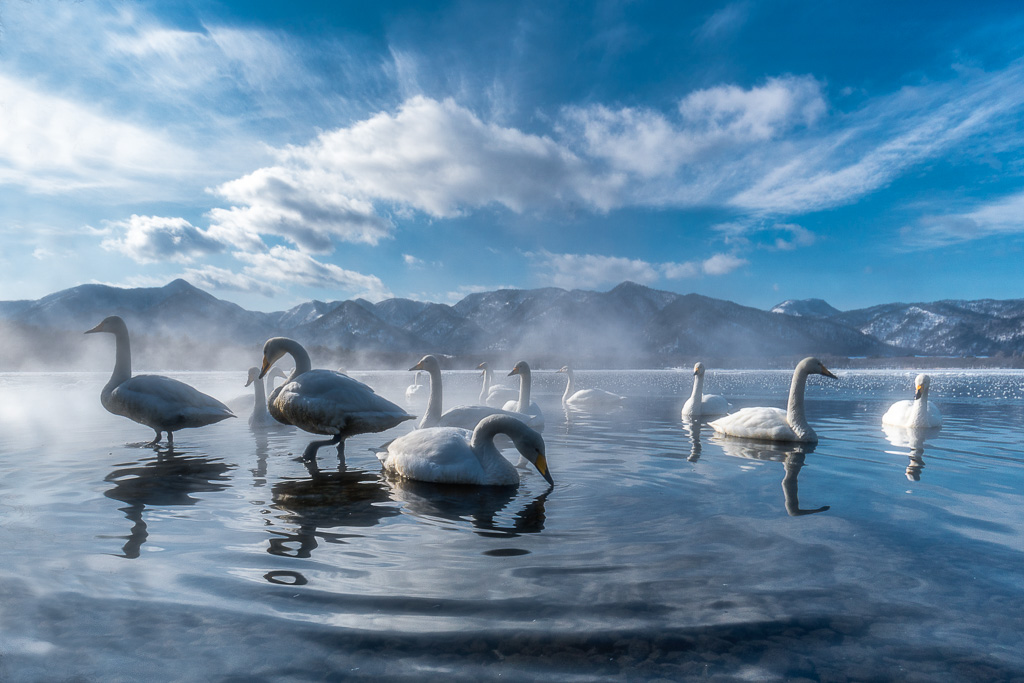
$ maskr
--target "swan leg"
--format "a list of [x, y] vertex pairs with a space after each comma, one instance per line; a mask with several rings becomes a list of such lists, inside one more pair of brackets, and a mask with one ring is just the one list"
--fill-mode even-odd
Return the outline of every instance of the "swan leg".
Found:
[[173, 448], [173, 434], [171, 431], [167, 431], [168, 442], [168, 446], [169, 448]]
[[152, 441], [145, 444], [148, 446], [155, 446], [159, 444], [161, 440], [162, 436], [162, 431], [156, 429], [155, 437]]
[[341, 444], [339, 447], [340, 452], [343, 447], [343, 443], [341, 435], [337, 435], [331, 439], [315, 441], [309, 443], [305, 449], [302, 456], [304, 460], [311, 460], [315, 459], [319, 448], [326, 445]]

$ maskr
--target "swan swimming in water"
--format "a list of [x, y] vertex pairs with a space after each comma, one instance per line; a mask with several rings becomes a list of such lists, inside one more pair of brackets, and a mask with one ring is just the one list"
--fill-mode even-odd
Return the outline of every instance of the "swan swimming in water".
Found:
[[608, 409], [619, 407], [625, 401], [625, 397], [600, 389], [583, 389], [575, 392], [574, 372], [570, 366], [566, 365], [559, 369], [557, 373], [565, 373], [567, 377], [566, 389], [562, 397], [563, 404], [574, 408]]
[[925, 374], [919, 374], [915, 380], [915, 387], [916, 391], [914, 400], [902, 400], [894, 403], [884, 415], [882, 419], [882, 424], [913, 430], [936, 428], [942, 426], [942, 416], [940, 411], [934, 403], [930, 402], [928, 397], [930, 382], [930, 377]]
[[527, 415], [523, 415], [510, 411], [484, 405], [468, 406], [458, 406], [442, 413], [443, 393], [440, 363], [434, 355], [425, 355], [411, 370], [425, 371], [428, 375], [430, 391], [427, 407], [417, 429], [422, 429], [430, 427], [455, 427], [473, 430], [482, 419], [491, 415], [499, 414], [520, 419], [533, 428], [543, 428], [543, 421], [536, 425], [536, 420]]
[[482, 389], [478, 400], [480, 404], [495, 407], [503, 406], [506, 401], [516, 398], [519, 395], [517, 391], [505, 385], [492, 383], [493, 373], [487, 362], [482, 362], [477, 367], [482, 373]]
[[520, 375], [520, 388], [518, 400], [509, 401], [504, 404], [503, 410], [525, 414], [532, 418], [531, 425], [536, 424], [543, 425], [544, 419], [542, 411], [536, 402], [532, 402], [530, 397], [532, 380], [531, 370], [527, 362], [521, 360], [516, 363], [508, 376]]
[[760, 407], [746, 408], [709, 423], [714, 430], [721, 434], [752, 439], [809, 443], [817, 442], [817, 436], [805, 418], [804, 399], [806, 382], [808, 374], [819, 374], [838, 380], [817, 358], [807, 357], [799, 363], [794, 371], [789, 394], [787, 411], [772, 407]]
[[546, 464], [544, 441], [540, 434], [516, 418], [505, 415], [491, 415], [481, 420], [472, 431], [451, 427], [433, 427], [416, 430], [394, 440], [384, 449], [377, 452], [385, 471], [407, 479], [436, 483], [493, 486], [509, 486], [519, 484], [520, 478], [515, 467], [503, 457], [494, 444], [494, 437], [500, 433], [508, 436], [522, 456], [533, 464], [549, 484], [554, 484]]
[[694, 381], [691, 395], [684, 404], [681, 413], [682, 419], [694, 419], [706, 416], [715, 416], [727, 414], [732, 406], [723, 396], [712, 394], [703, 395], [703, 386], [705, 371], [703, 363], [697, 362], [694, 367]]
[[106, 410], [152, 428], [157, 433], [150, 446], [160, 443], [163, 431], [167, 432], [167, 444], [173, 447], [173, 432], [181, 429], [206, 426], [234, 416], [230, 409], [218, 400], [199, 391], [185, 383], [161, 375], [142, 375], [132, 376], [130, 342], [128, 330], [124, 320], [118, 316], [110, 316], [85, 333], [110, 333], [115, 336], [116, 356], [114, 369], [110, 379], [101, 392], [101, 403]]
[[405, 398], [408, 403], [419, 401], [427, 394], [427, 390], [421, 381], [421, 372], [418, 371], [415, 376], [413, 384], [408, 386], [405, 393]]
[[268, 411], [278, 422], [296, 426], [305, 431], [316, 434], [334, 435], [332, 439], [310, 442], [303, 454], [304, 460], [314, 460], [320, 446], [337, 444], [340, 459], [344, 457], [344, 439], [356, 434], [384, 431], [414, 417], [395, 404], [377, 395], [372, 388], [341, 373], [323, 369], [312, 369], [308, 353], [297, 341], [282, 337], [274, 337], [265, 342], [260, 378], [283, 356], [290, 353], [296, 365], [288, 380], [273, 391], [268, 399]]

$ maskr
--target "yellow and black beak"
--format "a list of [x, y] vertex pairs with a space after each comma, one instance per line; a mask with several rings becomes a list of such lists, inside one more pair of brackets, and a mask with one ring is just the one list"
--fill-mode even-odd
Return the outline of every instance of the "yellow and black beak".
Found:
[[98, 325], [91, 329], [85, 331], [84, 334], [97, 333], [103, 331], [102, 328], [101, 330], [103, 324], [102, 322], [98, 324]]
[[270, 369], [273, 363], [265, 356], [264, 356], [261, 370], [258, 376], [259, 379], [263, 379], [266, 374]]
[[821, 374], [828, 377], [835, 379], [839, 379], [838, 377], [831, 372], [823, 365], [822, 364], [822, 369]]
[[410, 370], [408, 371], [423, 370], [423, 367], [422, 360], [412, 367], [408, 369]]
[[923, 388], [924, 387], [920, 384], [916, 386], [915, 399], [915, 400], [919, 400], [922, 396]]
[[545, 454], [539, 452], [534, 464], [539, 471], [549, 484], [554, 485], [554, 483], [547, 466]]

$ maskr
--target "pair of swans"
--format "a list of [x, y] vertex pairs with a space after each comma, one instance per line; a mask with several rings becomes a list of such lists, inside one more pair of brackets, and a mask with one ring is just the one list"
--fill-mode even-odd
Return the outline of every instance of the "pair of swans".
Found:
[[279, 426], [283, 426], [269, 414], [267, 404], [267, 394], [273, 390], [273, 378], [284, 378], [288, 377], [283, 371], [276, 367], [272, 368], [263, 380], [259, 380], [260, 367], [252, 366], [248, 371], [246, 387], [252, 385], [254, 389], [254, 401], [253, 410], [248, 421], [250, 428], [257, 429]]
[[680, 414], [683, 420], [698, 420], [703, 417], [715, 416], [727, 414], [733, 407], [723, 396], [703, 393], [705, 370], [703, 363], [697, 362], [694, 367], [694, 380], [691, 395], [684, 404]]
[[109, 333], [115, 336], [115, 366], [110, 379], [101, 392], [101, 403], [106, 410], [152, 428], [156, 433], [154, 440], [148, 443], [155, 446], [161, 441], [162, 433], [166, 430], [168, 446], [173, 446], [173, 432], [181, 429], [203, 427], [235, 416], [228, 407], [216, 399], [180, 381], [159, 375], [132, 375], [130, 341], [127, 325], [120, 316], [110, 316], [85, 333]]
[[611, 409], [619, 407], [624, 403], [625, 397], [600, 389], [587, 389], [575, 390], [575, 383], [574, 372], [570, 366], [566, 365], [559, 369], [557, 373], [563, 373], [567, 375], [567, 385], [562, 397], [562, 403], [570, 408], [585, 409]]
[[817, 443], [818, 437], [807, 421], [805, 413], [804, 400], [807, 377], [811, 374], [818, 374], [835, 379], [839, 379], [826, 368], [818, 358], [809, 357], [802, 360], [796, 367], [791, 382], [787, 410], [771, 407], [756, 407], [746, 408], [708, 423], [716, 432], [723, 435], [770, 441], [810, 443]]
[[[510, 402], [503, 408], [496, 408], [485, 405], [459, 406], [442, 412], [443, 394], [441, 371], [438, 359], [432, 355], [426, 355], [415, 365], [409, 371], [425, 371], [429, 379], [429, 396], [426, 409], [418, 426], [419, 430], [430, 427], [455, 427], [473, 430], [482, 419], [491, 415], [500, 414], [520, 419], [533, 429], [543, 429], [544, 421], [538, 407], [535, 414], [528, 414], [514, 409], [519, 402]], [[516, 374], [516, 368], [520, 368], [523, 373], [523, 388], [520, 395], [529, 403], [530, 381], [529, 369], [525, 362], [520, 361], [512, 371]]]

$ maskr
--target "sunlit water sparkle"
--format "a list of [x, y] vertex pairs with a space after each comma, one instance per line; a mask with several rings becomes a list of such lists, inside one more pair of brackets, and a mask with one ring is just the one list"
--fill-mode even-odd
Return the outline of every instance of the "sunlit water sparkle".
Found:
[[[891, 402], [912, 397], [913, 371], [850, 371], [836, 381], [812, 377], [808, 387], [808, 416], [822, 440], [810, 450], [720, 439], [706, 425], [693, 431], [679, 419], [692, 377], [687, 371], [577, 373], [577, 387], [599, 386], [629, 397], [625, 409], [606, 414], [567, 414], [559, 404], [565, 376], [537, 370], [533, 395], [546, 413], [545, 436], [554, 489], [533, 470], [512, 490], [463, 489], [388, 480], [369, 450], [413, 427], [349, 439], [342, 472], [333, 448], [320, 450], [321, 476], [314, 481], [298, 457], [311, 436], [288, 429], [253, 434], [241, 418], [202, 429], [179, 431], [173, 455], [139, 445], [153, 436], [149, 429], [102, 411], [98, 396], [106, 373], [0, 373], [0, 680], [321, 680], [325, 678], [585, 680], [606, 676], [637, 680], [694, 676], [750, 680], [996, 680], [1023, 677], [1024, 560], [1024, 372], [932, 371], [931, 399], [942, 409], [946, 424], [918, 450], [888, 442], [879, 421]], [[785, 404], [789, 372], [708, 371], [705, 389], [728, 397], [736, 407]], [[169, 373], [225, 400], [245, 394], [243, 373]], [[445, 373], [447, 406], [475, 402], [480, 385], [476, 372]], [[412, 373], [352, 373], [401, 405]]]

